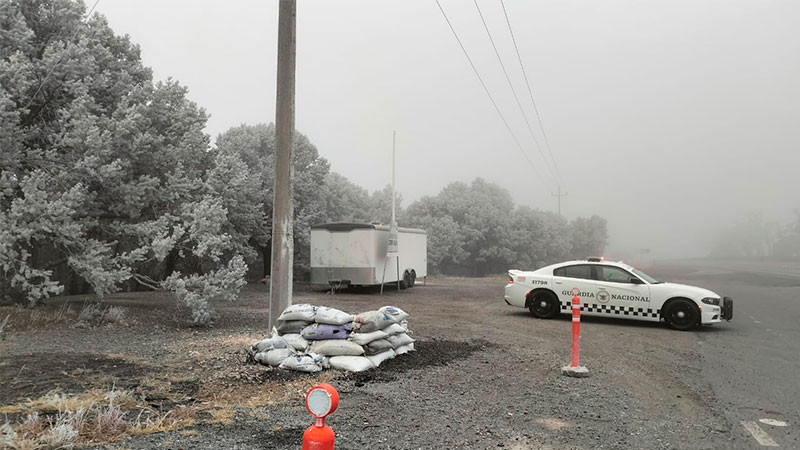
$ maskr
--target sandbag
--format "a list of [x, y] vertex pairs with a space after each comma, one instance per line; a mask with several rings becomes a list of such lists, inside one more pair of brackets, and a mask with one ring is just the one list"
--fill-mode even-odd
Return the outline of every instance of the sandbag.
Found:
[[388, 317], [395, 323], [399, 323], [406, 319], [410, 315], [399, 308], [392, 306], [385, 306], [377, 310], [384, 314]]
[[276, 320], [283, 321], [293, 321], [297, 320], [308, 321], [314, 321], [316, 308], [318, 307], [308, 304], [294, 304], [286, 308]]
[[365, 352], [369, 355], [373, 355], [384, 352], [388, 350], [395, 348], [388, 339], [380, 339], [371, 342], [367, 344], [364, 348]]
[[379, 367], [381, 363], [389, 359], [394, 358], [396, 354], [394, 350], [387, 350], [387, 351], [374, 355], [369, 355], [365, 357], [370, 360], [375, 367]]
[[294, 355], [295, 351], [290, 348], [283, 348], [281, 349], [274, 349], [269, 351], [257, 353], [254, 357], [255, 360], [261, 364], [275, 367], [280, 365], [284, 360]]
[[415, 342], [415, 340], [403, 332], [402, 334], [392, 335], [386, 338], [391, 344], [393, 348], [397, 348]]
[[340, 325], [319, 324], [315, 323], [305, 327], [301, 332], [302, 337], [309, 340], [347, 339], [353, 325], [349, 323]]
[[292, 334], [285, 334], [281, 337], [285, 340], [289, 347], [294, 349], [298, 351], [305, 351], [309, 344], [307, 340], [303, 338], [301, 334], [294, 333]]
[[333, 339], [329, 340], [320, 340], [312, 341], [308, 351], [325, 356], [356, 356], [364, 354], [364, 348], [352, 341], [339, 339]]
[[331, 367], [342, 370], [353, 372], [360, 372], [374, 367], [371, 361], [365, 357], [361, 356], [335, 356], [330, 358], [330, 363]]
[[356, 327], [359, 333], [369, 333], [376, 330], [381, 330], [395, 323], [391, 317], [379, 311], [367, 311], [356, 316], [353, 322], [354, 327]]
[[279, 331], [273, 326], [272, 336], [264, 339], [253, 344], [251, 347], [254, 353], [265, 352], [274, 349], [284, 349], [288, 347], [288, 345], [284, 339], [279, 335]]
[[287, 369], [310, 373], [322, 371], [321, 363], [323, 359], [322, 356], [310, 354], [300, 355], [287, 358], [280, 364], [279, 369]]
[[370, 333], [358, 333], [354, 332], [350, 334], [349, 339], [358, 344], [363, 346], [375, 340], [385, 338], [389, 335], [387, 333], [381, 330], [377, 330]]
[[393, 324], [383, 330], [382, 331], [388, 335], [392, 335], [401, 333], [405, 333], [408, 331], [400, 325], [395, 323], [393, 323]]
[[398, 347], [394, 350], [397, 355], [401, 355], [410, 352], [415, 351], [414, 344], [415, 343], [412, 343], [404, 345]]
[[298, 320], [282, 321], [278, 320], [277, 330], [280, 335], [289, 334], [296, 334], [301, 332], [304, 328], [313, 323], [312, 321]]
[[326, 356], [325, 357], [324, 356], [319, 364], [324, 369], [329, 369], [331, 368], [330, 361], [330, 357]]
[[331, 307], [324, 306], [322, 307], [318, 307], [316, 311], [314, 321], [321, 324], [341, 325], [352, 322], [354, 318], [353, 315]]

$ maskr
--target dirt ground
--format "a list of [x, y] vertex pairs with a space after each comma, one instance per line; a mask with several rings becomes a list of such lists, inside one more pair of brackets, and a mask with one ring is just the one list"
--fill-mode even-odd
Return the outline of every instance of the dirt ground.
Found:
[[334, 370], [308, 375], [245, 364], [245, 347], [266, 336], [268, 286], [249, 284], [239, 302], [215, 305], [221, 318], [212, 329], [192, 329], [185, 324], [186, 313], [169, 297], [155, 293], [118, 294], [106, 303], [124, 308], [124, 317], [113, 322], [78, 319], [83, 298], [61, 299], [42, 309], [0, 308], [0, 320], [11, 315], [0, 342], [0, 417], [15, 425], [32, 411], [51, 416], [63, 402], [106, 404], [109, 392], [124, 392], [126, 417], [153, 424], [159, 417], [171, 419], [119, 435], [113, 442], [82, 441], [101, 448], [299, 449], [303, 430], [313, 422], [302, 404], [305, 391], [318, 382], [331, 382], [341, 393], [340, 407], [327, 421], [337, 433], [337, 449], [510, 448], [514, 449], [597, 448], [730, 448], [730, 426], [713, 407], [712, 392], [700, 374], [699, 353], [692, 351], [695, 335], [672, 331], [659, 324], [592, 318], [584, 320], [582, 362], [592, 370], [590, 379], [573, 379], [560, 376], [559, 368], [569, 362], [570, 319], [536, 320], [527, 311], [505, 305], [502, 298], [506, 276], [475, 279], [436, 277], [405, 291], [388, 290], [382, 297], [374, 290], [343, 291], [333, 296], [299, 285], [293, 302], [332, 306], [355, 313], [393, 304], [410, 313], [409, 324], [417, 343], [417, 352], [398, 357], [373, 370], [354, 375]]

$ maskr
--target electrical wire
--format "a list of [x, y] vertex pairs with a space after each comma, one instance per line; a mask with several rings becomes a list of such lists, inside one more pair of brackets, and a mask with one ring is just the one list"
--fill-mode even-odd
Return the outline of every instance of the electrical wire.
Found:
[[539, 180], [545, 188], [548, 188], [536, 167], [533, 163], [514, 133], [495, 101], [489, 90], [476, 68], [473, 62], [460, 39], [448, 17], [441, 5], [439, 0], [435, 0], [437, 5], [469, 63], [472, 69], [490, 100], [496, 111], [500, 117], [509, 133], [512, 137], [520, 151], [524, 156]]
[[500, 1], [512, 40], [518, 59], [534, 110], [536, 114], [541, 131], [549, 154], [559, 179], [559, 182], [563, 185], [563, 180], [557, 163], [553, 155], [551, 147], [539, 112], [537, 107], [522, 59], [517, 44], [503, 0]]
[[559, 180], [551, 167], [545, 154], [537, 138], [518, 96], [505, 66], [480, 8], [478, 4], [477, 0], [473, 0], [476, 8], [497, 58], [515, 100], [522, 115], [533, 140], [550, 174], [558, 184]]

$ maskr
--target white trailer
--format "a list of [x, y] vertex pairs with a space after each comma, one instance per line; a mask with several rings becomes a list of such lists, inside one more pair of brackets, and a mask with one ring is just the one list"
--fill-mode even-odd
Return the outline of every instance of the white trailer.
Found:
[[387, 250], [391, 228], [386, 225], [359, 223], [328, 223], [312, 226], [310, 244], [311, 285], [326, 285], [334, 287], [379, 285], [383, 283], [396, 283], [399, 279], [402, 287], [412, 287], [417, 279], [427, 277], [427, 235], [424, 230], [407, 228], [398, 228], [398, 256], [387, 257]]

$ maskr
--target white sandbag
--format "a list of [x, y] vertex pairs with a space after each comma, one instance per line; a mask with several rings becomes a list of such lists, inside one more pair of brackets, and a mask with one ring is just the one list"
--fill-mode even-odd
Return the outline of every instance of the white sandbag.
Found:
[[392, 345], [395, 349], [404, 345], [410, 344], [416, 341], [405, 333], [402, 334], [392, 335], [386, 338]]
[[273, 327], [272, 336], [257, 342], [252, 345], [252, 349], [255, 353], [266, 352], [270, 350], [277, 349], [283, 349], [288, 348], [288, 344], [286, 342], [279, 334], [279, 333], [275, 327]]
[[378, 354], [394, 348], [391, 342], [387, 339], [380, 339], [371, 342], [364, 347], [366, 353], [370, 355]]
[[407, 329], [403, 328], [401, 325], [394, 323], [393, 324], [383, 330], [382, 331], [388, 335], [392, 335], [402, 333], [406, 333]]
[[353, 372], [360, 372], [374, 367], [371, 361], [365, 357], [361, 356], [335, 356], [330, 358], [330, 363], [331, 367], [342, 370]]
[[280, 364], [279, 368], [311, 373], [322, 371], [321, 363], [323, 358], [319, 355], [307, 354], [305, 355], [298, 355], [287, 358]]
[[309, 304], [294, 304], [286, 308], [277, 319], [283, 321], [294, 321], [298, 320], [307, 321], [314, 321], [316, 307]]
[[387, 333], [381, 330], [377, 330], [369, 333], [350, 333], [349, 339], [358, 344], [362, 346], [368, 344], [373, 341], [385, 338], [389, 335]]
[[301, 334], [293, 333], [291, 334], [285, 334], [280, 336], [285, 340], [289, 347], [301, 352], [306, 350], [309, 344], [307, 340], [302, 337]]
[[394, 350], [397, 355], [401, 355], [410, 352], [415, 351], [414, 344], [415, 343], [412, 343], [401, 346], [398, 347]]
[[309, 351], [325, 356], [356, 356], [364, 354], [364, 348], [352, 341], [340, 339], [330, 339], [328, 340], [323, 340], [313, 341], [309, 347]]
[[354, 329], [361, 333], [369, 333], [376, 330], [381, 330], [396, 322], [391, 317], [379, 311], [367, 311], [356, 316], [353, 322]]
[[257, 353], [253, 358], [262, 365], [267, 365], [275, 367], [279, 366], [286, 359], [294, 355], [295, 351], [290, 348], [284, 348], [280, 349], [274, 349], [269, 351]]
[[377, 310], [390, 318], [394, 323], [400, 323], [408, 318], [409, 314], [398, 308], [393, 306], [385, 306]]
[[300, 320], [293, 320], [285, 321], [277, 320], [277, 330], [278, 334], [282, 335], [287, 334], [295, 334], [299, 333], [306, 327], [312, 324], [312, 321]]
[[369, 355], [365, 357], [370, 360], [375, 367], [379, 367], [381, 363], [389, 359], [394, 358], [396, 354], [394, 350], [387, 350], [387, 351], [374, 355]]
[[323, 324], [340, 325], [347, 323], [352, 322], [355, 316], [340, 310], [325, 306], [317, 308], [314, 318], [315, 322]]

